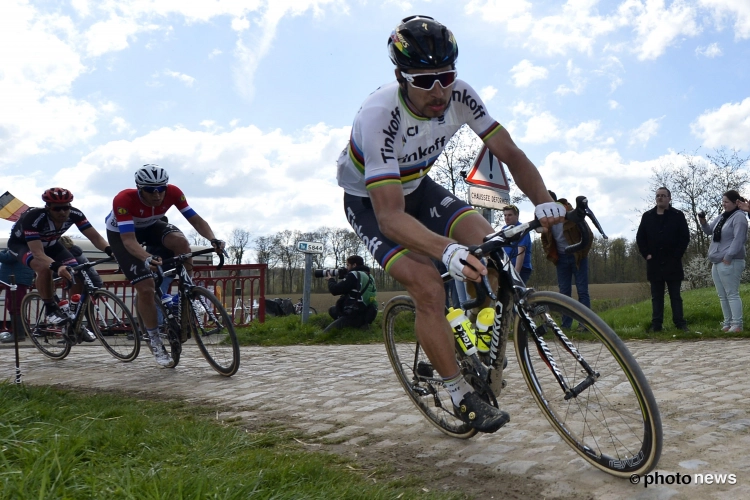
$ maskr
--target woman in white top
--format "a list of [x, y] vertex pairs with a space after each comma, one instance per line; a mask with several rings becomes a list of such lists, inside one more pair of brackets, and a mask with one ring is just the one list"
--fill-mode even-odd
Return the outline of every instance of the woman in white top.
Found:
[[707, 223], [705, 216], [699, 216], [702, 230], [713, 238], [708, 251], [708, 259], [712, 264], [712, 276], [719, 297], [724, 319], [722, 331], [727, 332], [743, 332], [743, 322], [742, 303], [739, 293], [739, 287], [741, 276], [745, 267], [745, 243], [747, 238], [748, 226], [747, 217], [737, 204], [745, 202], [736, 190], [728, 190], [722, 197], [724, 212]]

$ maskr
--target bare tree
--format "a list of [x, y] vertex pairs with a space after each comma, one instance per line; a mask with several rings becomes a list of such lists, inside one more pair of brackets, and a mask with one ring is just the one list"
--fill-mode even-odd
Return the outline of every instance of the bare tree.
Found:
[[193, 228], [187, 236], [187, 238], [190, 244], [196, 246], [204, 246], [208, 247], [211, 246], [210, 241], [202, 236]]
[[229, 254], [232, 263], [237, 265], [242, 264], [243, 257], [247, 248], [248, 248], [250, 241], [250, 232], [244, 229], [236, 228], [232, 231], [227, 250]]
[[465, 199], [466, 195], [466, 184], [463, 178], [471, 168], [482, 146], [482, 142], [467, 125], [463, 125], [451, 139], [431, 169], [431, 177], [438, 183], [456, 195]]
[[711, 154], [706, 154], [706, 158], [699, 156], [697, 150], [690, 154], [681, 151], [680, 155], [684, 160], [684, 164], [676, 165], [671, 163], [657, 167], [653, 171], [650, 182], [650, 194], [655, 193], [656, 189], [663, 186], [670, 190], [672, 198], [672, 206], [684, 212], [694, 222], [689, 225], [691, 232], [691, 240], [696, 252], [705, 255], [710, 242], [708, 236], [700, 230], [697, 215], [701, 211], [705, 212], [708, 220], [723, 211], [721, 200], [724, 192], [733, 189], [741, 192], [750, 182], [750, 177], [744, 167], [750, 158], [741, 158], [735, 150], [728, 151], [722, 148], [716, 150]]

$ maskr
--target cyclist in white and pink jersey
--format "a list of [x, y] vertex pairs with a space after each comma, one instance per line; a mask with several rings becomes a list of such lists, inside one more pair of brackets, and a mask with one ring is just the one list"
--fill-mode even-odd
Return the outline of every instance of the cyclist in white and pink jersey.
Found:
[[[338, 160], [338, 183], [345, 189], [344, 206], [347, 219], [373, 256], [389, 274], [406, 287], [416, 306], [416, 335], [434, 367], [441, 376], [454, 404], [454, 413], [479, 431], [492, 433], [509, 421], [509, 415], [485, 402], [463, 378], [456, 360], [453, 335], [444, 314], [445, 294], [442, 280], [431, 259], [441, 259], [456, 280], [479, 281], [488, 271], [468, 250], [467, 245], [477, 245], [494, 230], [487, 221], [462, 200], [430, 179], [426, 174], [458, 129], [465, 123], [481, 138], [495, 157], [507, 164], [519, 188], [537, 205], [535, 212], [545, 228], [563, 221], [564, 210], [553, 202], [536, 167], [515, 144], [506, 129], [492, 118], [475, 90], [465, 82], [458, 80], [455, 63], [459, 51], [454, 36], [445, 26], [426, 16], [410, 16], [398, 25], [388, 40], [389, 53], [395, 68], [396, 81], [379, 88], [367, 98], [355, 117], [349, 143]], [[490, 273], [496, 287], [497, 274]]]
[[[148, 333], [155, 358], [159, 366], [168, 366], [172, 361], [158, 334], [158, 322], [154, 296], [155, 290], [151, 267], [161, 265], [161, 258], [146, 251], [142, 245], [158, 248], [163, 247], [178, 255], [191, 252], [189, 243], [179, 228], [162, 220], [168, 210], [174, 205], [200, 235], [209, 240], [217, 251], [223, 250], [224, 242], [216, 238], [209, 224], [190, 207], [182, 191], [176, 186], [168, 184], [169, 177], [166, 171], [157, 165], [147, 164], [135, 173], [136, 189], [125, 189], [114, 197], [112, 210], [106, 218], [107, 238], [123, 272], [133, 285], [138, 295], [138, 309]], [[187, 261], [185, 266], [187, 270], [193, 269], [191, 261]]]

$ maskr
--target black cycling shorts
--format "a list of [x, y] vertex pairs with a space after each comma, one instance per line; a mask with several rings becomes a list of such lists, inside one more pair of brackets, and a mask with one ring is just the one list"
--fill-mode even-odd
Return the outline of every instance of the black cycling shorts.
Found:
[[[145, 264], [145, 262], [132, 255], [125, 247], [122, 241], [120, 233], [107, 230], [107, 239], [122, 271], [131, 284], [135, 284], [141, 281], [152, 277], [152, 272]], [[175, 226], [160, 220], [147, 227], [142, 229], [136, 229], [135, 234], [136, 238], [139, 243], [150, 247], [159, 247], [163, 246], [163, 240], [168, 234], [178, 232], [182, 234], [180, 230]]]
[[[424, 177], [417, 189], [405, 197], [405, 211], [435, 233], [452, 238], [452, 231], [458, 222], [470, 214], [477, 213], [472, 207], [428, 177]], [[401, 257], [406, 254], [409, 250], [387, 238], [382, 234], [369, 198], [345, 194], [344, 199], [344, 206], [347, 219], [355, 232], [362, 240], [367, 249], [386, 271]]]
[[[76, 258], [58, 240], [56, 243], [43, 249], [46, 255], [55, 261], [67, 266], [75, 266], [77, 263]], [[8, 250], [13, 254], [20, 263], [30, 267], [30, 263], [33, 259], [33, 255], [27, 245], [23, 243], [8, 243]]]

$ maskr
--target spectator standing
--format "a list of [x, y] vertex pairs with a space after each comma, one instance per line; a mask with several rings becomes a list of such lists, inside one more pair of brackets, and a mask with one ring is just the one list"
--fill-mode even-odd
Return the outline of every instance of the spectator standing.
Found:
[[[520, 241], [511, 244], [510, 246], [504, 247], [505, 252], [510, 258], [516, 270], [523, 280], [527, 285], [532, 273], [531, 256], [532, 251], [531, 248], [532, 243], [530, 234], [526, 234]], [[519, 221], [519, 209], [514, 205], [508, 205], [503, 208], [503, 213], [506, 225], [502, 229], [513, 227], [521, 224]]]
[[11, 275], [15, 275], [15, 280], [17, 287], [16, 292], [11, 292], [6, 289], [5, 296], [5, 310], [7, 311], [10, 324], [9, 330], [0, 332], [0, 342], [5, 343], [10, 343], [15, 341], [14, 332], [20, 342], [25, 336], [20, 316], [21, 306], [21, 301], [32, 285], [35, 277], [34, 271], [30, 268], [20, 263], [15, 256], [7, 250], [0, 251], [0, 281], [10, 284], [11, 280]]
[[[542, 243], [546, 258], [552, 262], [556, 267], [559, 291], [566, 296], [572, 296], [572, 284], [574, 279], [579, 302], [590, 309], [590, 297], [588, 289], [588, 255], [593, 242], [593, 233], [586, 222], [584, 224], [589, 234], [589, 240], [586, 246], [573, 254], [566, 254], [564, 250], [569, 246], [581, 241], [581, 233], [576, 223], [569, 221], [552, 225], [551, 230], [543, 232], [541, 236]], [[566, 212], [574, 209], [564, 197], [558, 200], [554, 192], [549, 191], [550, 196], [560, 204], [564, 205]], [[573, 319], [567, 316], [563, 316], [561, 327], [570, 329]]]
[[646, 261], [647, 267], [647, 279], [650, 283], [652, 302], [652, 320], [648, 331], [661, 331], [663, 323], [665, 284], [669, 294], [672, 311], [672, 319], [676, 327], [684, 331], [689, 332], [683, 313], [683, 303], [680, 293], [681, 284], [684, 277], [682, 258], [689, 244], [690, 238], [687, 222], [683, 213], [671, 206], [671, 192], [665, 187], [661, 187], [656, 190], [654, 208], [644, 213], [637, 231], [636, 240], [639, 251]]
[[722, 197], [724, 212], [707, 223], [704, 212], [699, 214], [699, 221], [705, 234], [712, 235], [712, 239], [708, 252], [708, 259], [712, 264], [712, 277], [718, 294], [723, 315], [723, 322], [722, 331], [736, 333], [743, 332], [743, 318], [742, 303], [739, 293], [739, 286], [742, 273], [745, 267], [745, 258], [746, 254], [745, 245], [748, 229], [748, 222], [744, 212], [740, 210], [738, 204], [745, 201], [736, 190], [728, 190]]

